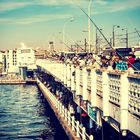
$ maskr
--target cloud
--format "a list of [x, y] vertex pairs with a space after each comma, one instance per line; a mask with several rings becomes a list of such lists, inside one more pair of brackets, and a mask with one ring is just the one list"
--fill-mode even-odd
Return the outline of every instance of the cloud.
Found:
[[10, 1], [0, 2], [0, 13], [13, 10], [18, 9], [29, 6], [37, 5], [49, 7], [47, 6], [57, 6], [55, 7], [63, 6], [61, 7], [65, 6], [69, 6], [76, 7], [76, 5], [85, 5], [89, 2], [86, 0], [69, 0], [71, 1], [67, 0], [59, 0], [59, 3], [58, 0], [35, 0], [25, 1], [27, 0], [18, 1], [18, 2], [13, 0], [12, 2], [9, 0]]
[[2, 2], [4, 3], [0, 3], [0, 12], [3, 12], [16, 9], [27, 6], [28, 5], [32, 3], [26, 2]]
[[0, 18], [0, 23], [5, 23], [3, 24], [11, 22], [11, 19], [9, 18]]
[[93, 14], [96, 15], [106, 13], [115, 12], [126, 11], [132, 9], [134, 9], [140, 7], [140, 3], [139, 0], [135, 0], [131, 1], [133, 0], [129, 0], [119, 1], [119, 0], [117, 1], [113, 0], [115, 1], [105, 0], [107, 1], [101, 0], [96, 0], [95, 3], [94, 7], [94, 11]]
[[67, 5], [71, 4], [72, 5], [77, 3], [78, 4], [83, 4], [88, 3], [88, 0], [59, 0], [59, 3], [58, 0], [39, 0], [38, 3], [38, 4], [49, 5]]
[[123, 1], [118, 3], [114, 3], [108, 7], [108, 12], [114, 12], [127, 10], [136, 8], [140, 7], [140, 1], [138, 0], [132, 0], [134, 1], [130, 0], [126, 0], [128, 1]]
[[1, 23], [4, 24], [2, 23], [7, 24], [13, 24], [26, 25], [34, 23], [42, 22], [47, 21], [45, 22], [49, 21], [56, 20], [64, 19], [72, 17], [71, 15], [65, 14], [61, 15], [57, 14], [53, 14], [47, 15], [42, 14], [42, 15], [35, 16], [27, 18], [0, 18], [0, 25]]
[[72, 16], [70, 15], [65, 14], [63, 15], [55, 14], [52, 14], [48, 15], [40, 15], [29, 18], [25, 18], [17, 20], [15, 23], [16, 24], [30, 24], [39, 22], [43, 22], [46, 21], [47, 22], [48, 21], [57, 20], [69, 18]]
[[[59, 3], [58, 0], [30, 0], [30, 2], [26, 1], [18, 2], [1, 2], [0, 5], [0, 12], [2, 12], [16, 9], [28, 6], [30, 7], [32, 5], [39, 5], [46, 6], [47, 9], [47, 6], [60, 6], [65, 7], [63, 11], [63, 8], [61, 9], [63, 12], [64, 14], [61, 12], [60, 16], [59, 14], [51, 14], [45, 15], [47, 14], [40, 13], [40, 15], [29, 15], [30, 17], [25, 18], [18, 17], [20, 18], [10, 18], [12, 17], [6, 18], [0, 18], [0, 23], [17, 24], [28, 24], [40, 22], [53, 20], [58, 19], [64, 19], [70, 17], [76, 9], [74, 10], [71, 8], [69, 11], [70, 14], [66, 14], [65, 11], [66, 10], [68, 11], [66, 6], [64, 5], [69, 5], [76, 8], [76, 5], [80, 5], [78, 6], [87, 8], [88, 6], [89, 0], [59, 0]], [[107, 0], [94, 0], [92, 4], [93, 4], [93, 8], [94, 7], [92, 11], [94, 15], [105, 13], [122, 11], [135, 8], [138, 7], [140, 7], [140, 3], [139, 0], [131, 0], [119, 1], [111, 0], [113, 1]], [[77, 8], [78, 10], [78, 7]]]
[[[9, 0], [9, 2], [1, 2], [0, 5], [0, 12], [2, 12], [16, 9], [24, 7], [31, 5], [35, 5], [50, 6], [69, 6], [76, 7], [76, 5], [78, 5], [82, 7], [86, 7], [88, 6], [89, 0], [59, 0], [32, 0], [28, 1], [24, 0], [20, 2], [19, 1], [17, 2], [14, 1], [12, 2]], [[113, 12], [125, 10], [135, 8], [140, 6], [140, 4], [139, 0], [122, 0], [124, 1], [116, 0], [118, 1], [112, 0], [94, 0], [93, 3], [93, 7], [102, 7], [103, 11], [108, 12]]]
[[18, 8], [25, 6], [32, 5], [37, 5], [56, 6], [63, 5], [61, 6], [66, 5], [72, 4], [75, 3], [79, 2], [78, 3], [88, 2], [86, 1], [88, 0], [69, 0], [71, 1], [67, 0], [58, 0], [60, 1], [56, 0], [24, 0], [20, 1], [20, 0], [18, 2], [14, 0], [10, 1], [12, 0], [6, 0], [8, 1], [4, 0], [6, 1], [0, 1], [0, 9], [1, 11], [10, 10]]
[[95, 3], [101, 5], [106, 5], [108, 2], [104, 0], [96, 0]]

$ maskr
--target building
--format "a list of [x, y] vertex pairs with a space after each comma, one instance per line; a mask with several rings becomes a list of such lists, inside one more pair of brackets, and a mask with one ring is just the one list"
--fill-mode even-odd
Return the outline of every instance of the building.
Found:
[[21, 48], [17, 49], [17, 66], [19, 67], [24, 66], [28, 67], [26, 66], [31, 65], [35, 63], [35, 59], [34, 50], [30, 48]]
[[0, 51], [0, 63], [2, 64], [0, 64], [2, 68], [2, 72], [3, 74], [6, 70], [6, 58], [5, 51]]
[[35, 59], [45, 59], [48, 55], [48, 51], [44, 49], [40, 48], [36, 48], [35, 51]]
[[2, 61], [1, 63], [0, 61], [0, 77], [2, 75], [3, 65]]
[[22, 44], [21, 42], [22, 48], [18, 48], [17, 51], [17, 65], [19, 69], [19, 73], [23, 79], [26, 79], [27, 75], [28, 67], [29, 67], [35, 64], [35, 55], [34, 50], [25, 46], [23, 42]]
[[18, 73], [17, 59], [17, 51], [15, 50], [7, 50], [5, 54], [6, 54], [6, 72], [9, 73]]
[[34, 50], [30, 48], [27, 48], [22, 42], [22, 48], [20, 48], [13, 50], [7, 50], [5, 53], [5, 58], [3, 62], [6, 64], [5, 69], [6, 69], [6, 73], [9, 74], [11, 73], [18, 74], [20, 73], [21, 75], [21, 68], [26, 70], [28, 66], [36, 64], [35, 63], [35, 59]]

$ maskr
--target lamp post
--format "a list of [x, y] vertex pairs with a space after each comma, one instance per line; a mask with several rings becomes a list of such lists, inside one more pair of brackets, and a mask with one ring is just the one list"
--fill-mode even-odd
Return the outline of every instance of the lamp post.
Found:
[[65, 50], [65, 30], [66, 24], [68, 24], [70, 22], [74, 21], [74, 18], [71, 18], [69, 19], [64, 23], [63, 28], [63, 43], [64, 47], [63, 48], [63, 53]]
[[115, 46], [115, 27], [119, 28], [121, 27], [117, 25], [113, 25], [113, 33], [112, 31], [113, 39], [113, 49]]
[[91, 6], [92, 0], [90, 0], [88, 7], [88, 17], [89, 15], [88, 20], [88, 38], [89, 50], [89, 54], [91, 51], [91, 39], [90, 26], [90, 20], [91, 10]]
[[126, 31], [125, 36], [126, 34], [126, 39], [125, 37], [126, 43], [125, 41], [126, 45], [126, 48], [128, 48], [128, 29], [126, 28], [121, 29]]

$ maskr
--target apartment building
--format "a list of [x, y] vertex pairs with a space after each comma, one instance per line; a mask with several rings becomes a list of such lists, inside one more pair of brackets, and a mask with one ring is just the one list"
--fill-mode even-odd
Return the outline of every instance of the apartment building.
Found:
[[0, 51], [0, 74], [4, 73], [6, 70], [6, 58], [5, 51]]
[[35, 61], [34, 50], [30, 48], [22, 47], [23, 48], [19, 48], [14, 50], [8, 50], [5, 52], [6, 58], [6, 72], [9, 73], [19, 73], [19, 68], [22, 67], [28, 67], [30, 65], [35, 64]]
[[34, 50], [30, 48], [20, 48], [18, 49], [17, 50], [17, 63], [18, 67], [24, 67], [22, 66], [26, 67], [35, 63], [35, 59]]
[[17, 54], [16, 50], [8, 50], [5, 52], [6, 56], [6, 72], [9, 73], [18, 73], [17, 60]]

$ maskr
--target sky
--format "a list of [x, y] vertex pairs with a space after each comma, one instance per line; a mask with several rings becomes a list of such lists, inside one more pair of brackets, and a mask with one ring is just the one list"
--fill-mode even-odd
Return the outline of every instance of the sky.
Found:
[[[83, 44], [85, 37], [88, 41], [88, 32], [82, 32], [84, 31], [88, 31], [88, 18], [85, 13], [89, 14], [88, 13], [89, 8], [87, 7], [91, 7], [91, 19], [95, 22], [99, 29], [102, 29], [103, 34], [105, 35], [108, 40], [112, 37], [112, 31], [113, 25], [119, 25], [120, 28], [115, 27], [114, 29], [116, 37], [116, 45], [117, 43], [117, 35], [120, 34], [125, 35], [127, 29], [128, 33], [130, 33], [129, 38], [130, 36], [129, 44], [137, 44], [140, 40], [139, 35], [135, 33], [135, 28], [140, 32], [140, 0], [93, 0], [89, 6], [89, 0], [0, 0], [0, 50], [7, 49], [11, 49], [15, 48], [20, 47], [20, 43], [23, 42], [29, 47], [35, 48], [38, 47], [47, 48], [50, 41], [54, 42], [56, 49], [57, 47], [61, 48], [64, 40], [67, 45], [74, 44], [77, 42]], [[95, 38], [96, 30], [93, 24], [91, 22], [91, 43], [94, 44], [95, 42]], [[63, 36], [65, 32], [65, 38]]]

